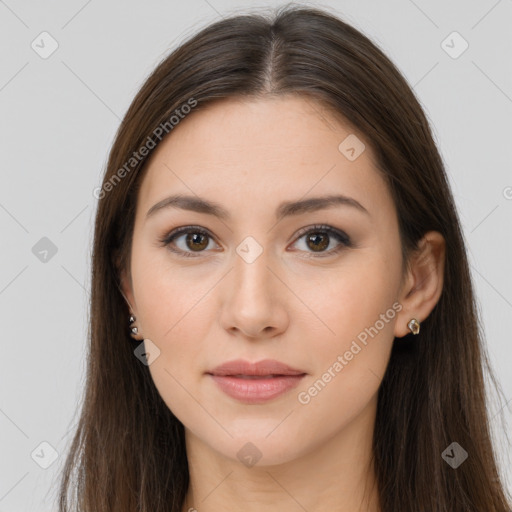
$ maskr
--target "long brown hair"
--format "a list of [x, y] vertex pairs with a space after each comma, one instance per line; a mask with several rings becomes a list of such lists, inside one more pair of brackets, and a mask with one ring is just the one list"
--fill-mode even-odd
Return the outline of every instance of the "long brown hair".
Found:
[[[373, 449], [382, 512], [508, 512], [510, 508], [492, 444], [484, 376], [486, 370], [497, 390], [498, 386], [487, 359], [463, 237], [445, 171], [425, 115], [411, 88], [383, 52], [359, 31], [322, 9], [284, 5], [269, 16], [260, 13], [231, 16], [208, 26], [182, 44], [157, 66], [135, 97], [118, 130], [107, 165], [97, 209], [92, 260], [92, 286], [86, 386], [77, 429], [60, 480], [59, 511], [106, 512], [180, 512], [189, 484], [184, 428], [162, 400], [146, 367], [135, 358], [128, 328], [129, 311], [119, 288], [120, 268], [129, 268], [137, 193], [149, 155], [186, 113], [220, 99], [295, 94], [324, 106], [360, 131], [375, 153], [379, 170], [385, 178], [397, 208], [404, 263], [427, 230], [439, 231], [447, 241], [444, 284], [440, 299], [414, 339], [395, 339], [390, 360], [379, 390]], [[455, 469], [441, 455], [455, 441], [468, 453], [468, 458]], [[150, 149], [144, 157], [137, 152], [144, 146]]]

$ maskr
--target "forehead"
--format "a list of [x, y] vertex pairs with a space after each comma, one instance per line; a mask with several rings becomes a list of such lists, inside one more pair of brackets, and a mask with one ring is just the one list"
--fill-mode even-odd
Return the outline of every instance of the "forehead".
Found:
[[194, 111], [181, 121], [155, 150], [148, 164], [139, 193], [138, 203], [145, 212], [155, 203], [172, 193], [196, 194], [236, 208], [263, 210], [286, 199], [295, 200], [308, 195], [315, 196], [337, 193], [354, 197], [370, 211], [389, 206], [390, 196], [386, 197], [384, 180], [376, 170], [373, 153], [361, 134], [357, 133], [338, 116], [334, 117], [323, 105], [308, 98], [294, 96], [257, 99], [229, 99], [220, 101]]

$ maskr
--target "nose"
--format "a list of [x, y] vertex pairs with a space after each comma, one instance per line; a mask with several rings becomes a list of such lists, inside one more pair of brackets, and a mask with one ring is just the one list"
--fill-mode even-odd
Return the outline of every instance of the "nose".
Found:
[[286, 293], [290, 294], [275, 268], [270, 268], [269, 261], [265, 251], [254, 261], [248, 262], [237, 254], [234, 260], [234, 267], [226, 278], [220, 317], [222, 327], [232, 334], [236, 334], [253, 340], [274, 337], [285, 331], [289, 323], [289, 316], [286, 306]]

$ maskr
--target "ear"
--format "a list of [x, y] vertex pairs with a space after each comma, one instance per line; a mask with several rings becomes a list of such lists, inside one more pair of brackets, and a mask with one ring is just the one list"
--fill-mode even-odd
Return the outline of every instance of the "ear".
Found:
[[438, 231], [428, 231], [418, 244], [418, 248], [411, 258], [410, 267], [398, 298], [399, 303], [403, 306], [399, 313], [395, 325], [395, 337], [402, 337], [411, 333], [407, 325], [412, 318], [416, 318], [420, 323], [427, 318], [437, 303], [441, 295], [444, 279], [445, 255], [446, 250], [444, 237]]
[[137, 312], [135, 308], [135, 303], [131, 275], [127, 269], [121, 266], [119, 259], [116, 259], [116, 268], [118, 269], [118, 273], [120, 282], [120, 290], [126, 302], [130, 312], [137, 316]]

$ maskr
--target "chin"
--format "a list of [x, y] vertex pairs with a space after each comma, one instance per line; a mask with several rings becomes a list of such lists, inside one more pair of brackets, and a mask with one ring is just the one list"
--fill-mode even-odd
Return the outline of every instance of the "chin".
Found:
[[272, 429], [252, 429], [248, 428], [242, 432], [232, 433], [234, 438], [229, 438], [225, 435], [221, 439], [217, 438], [213, 439], [211, 438], [203, 440], [210, 448], [219, 452], [226, 457], [249, 468], [255, 467], [276, 466], [291, 462], [300, 456], [305, 447], [302, 438], [291, 436], [284, 429], [278, 435], [275, 431], [269, 435]]

